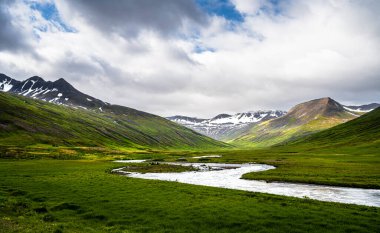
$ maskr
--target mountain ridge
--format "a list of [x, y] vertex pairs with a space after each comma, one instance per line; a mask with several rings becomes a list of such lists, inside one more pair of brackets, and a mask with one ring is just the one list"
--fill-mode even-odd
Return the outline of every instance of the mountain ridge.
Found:
[[331, 128], [297, 140], [289, 143], [289, 146], [297, 146], [310, 147], [311, 144], [313, 148], [318, 147], [318, 148], [341, 147], [364, 147], [375, 148], [380, 146], [380, 107], [378, 107], [373, 110], [357, 118], [342, 124], [336, 126]]
[[253, 126], [243, 134], [229, 141], [230, 142], [239, 145], [264, 147], [284, 143], [295, 140], [300, 138], [323, 130], [348, 121], [360, 116], [363, 112], [357, 112], [346, 109], [344, 105], [341, 104], [329, 97], [323, 97], [325, 98], [316, 99], [301, 103], [291, 108], [287, 114], [281, 117], [264, 122]]
[[112, 146], [123, 147], [154, 148], [184, 148], [188, 149], [207, 148], [216, 148], [231, 147], [226, 144], [207, 137], [159, 116], [123, 106], [110, 104], [80, 92], [64, 79], [59, 79], [53, 82], [45, 80], [35, 75], [23, 81], [18, 81], [0, 73], [0, 107], [2, 111], [0, 118], [1, 135], [0, 146], [11, 146], [15, 144], [26, 146], [35, 144], [80, 145]]
[[194, 117], [181, 116], [177, 115], [178, 116], [167, 117], [167, 119], [185, 126], [194, 130], [202, 134], [213, 138], [219, 140], [225, 141], [244, 131], [247, 126], [251, 124], [255, 124], [274, 118], [281, 116], [285, 114], [285, 112], [280, 110], [268, 110], [264, 111], [261, 110], [257, 111], [253, 111], [238, 113], [232, 115], [223, 113], [209, 119], [198, 118]]
[[109, 104], [98, 99], [83, 93], [78, 90], [63, 78], [60, 78], [55, 81], [46, 81], [42, 78], [38, 76], [33, 76], [23, 81], [19, 81], [9, 77], [3, 74], [0, 74], [0, 91], [13, 93], [28, 97], [34, 98], [53, 103], [76, 107], [97, 109], [105, 107]]

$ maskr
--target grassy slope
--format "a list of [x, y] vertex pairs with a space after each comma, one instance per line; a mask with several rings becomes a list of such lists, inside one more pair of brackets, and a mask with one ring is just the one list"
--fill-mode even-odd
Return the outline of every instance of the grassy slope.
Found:
[[114, 106], [105, 112], [87, 110], [75, 109], [63, 106], [59, 106], [41, 101], [31, 99], [13, 95], [6, 93], [0, 93], [0, 107], [1, 111], [0, 118], [0, 146], [11, 146], [20, 147], [43, 144], [48, 145], [73, 146], [108, 147], [117, 148], [121, 147], [140, 148], [163, 148], [192, 149], [202, 149], [222, 147], [227, 145], [201, 135], [193, 131], [157, 116], [131, 109], [118, 106]]
[[353, 120], [291, 143], [285, 146], [270, 148], [272, 149], [236, 153], [237, 157], [242, 159], [246, 158], [255, 159], [259, 162], [269, 163], [278, 166], [277, 169], [259, 173], [253, 173], [245, 174], [243, 178], [252, 179], [259, 179], [271, 181], [283, 181], [334, 185], [373, 188], [380, 188], [380, 108]]
[[264, 122], [258, 125], [253, 126], [246, 134], [239, 137], [229, 142], [239, 146], [252, 147], [267, 147], [298, 139], [318, 132], [332, 127], [342, 123], [352, 118], [348, 113], [342, 116], [332, 117], [328, 117], [321, 116], [305, 124], [301, 125], [292, 125], [292, 119], [289, 119], [288, 126], [279, 128], [271, 126], [271, 121]]
[[326, 97], [301, 103], [293, 107], [286, 115], [279, 118], [264, 122], [254, 126], [239, 137], [229, 142], [239, 145], [253, 147], [267, 147], [298, 139], [334, 126], [355, 118], [354, 114], [347, 112], [342, 105], [330, 98]]
[[309, 200], [199, 186], [176, 183], [135, 179], [109, 174], [105, 171], [117, 165], [106, 162], [96, 161], [74, 161], [42, 160], [16, 161], [3, 160], [0, 165], [0, 232], [380, 232], [380, 212], [378, 208], [320, 202]]
[[340, 125], [334, 127], [330, 129], [323, 131], [305, 138], [300, 139], [290, 144], [291, 145], [299, 147], [327, 148], [336, 147], [367, 147], [378, 148], [380, 152], [380, 108], [378, 108], [360, 117]]

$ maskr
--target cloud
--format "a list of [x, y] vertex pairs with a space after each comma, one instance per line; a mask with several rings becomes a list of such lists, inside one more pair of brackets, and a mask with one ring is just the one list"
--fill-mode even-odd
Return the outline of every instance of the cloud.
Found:
[[123, 36], [127, 38], [137, 36], [141, 31], [148, 30], [152, 30], [164, 36], [176, 34], [187, 26], [189, 23], [199, 25], [207, 24], [207, 19], [205, 15], [197, 6], [193, 1], [183, 0], [139, 0], [117, 1], [89, 0], [70, 0], [66, 1], [71, 11], [75, 12], [78, 17], [82, 17], [86, 22], [98, 28], [104, 33], [115, 33]]
[[3, 0], [5, 1], [0, 1], [0, 26], [1, 24], [0, 32], [0, 51], [4, 50], [11, 51], [16, 51], [18, 50], [27, 48], [28, 46], [23, 34], [17, 29], [17, 25], [12, 21], [11, 13], [9, 11], [9, 7], [13, 5], [15, 1], [11, 0]]
[[243, 14], [256, 14], [257, 12], [261, 7], [264, 2], [265, 1], [259, 0], [232, 0], [237, 10]]
[[[43, 17], [45, 7], [33, 9], [27, 1], [18, 1], [9, 8], [4, 21], [18, 26], [14, 33], [19, 33], [21, 41], [30, 46], [39, 59], [27, 53], [17, 53], [9, 49], [0, 51], [0, 71], [19, 79], [38, 74], [48, 80], [54, 80], [61, 77], [65, 78], [81, 91], [109, 102], [123, 105], [165, 116], [179, 114], [203, 117], [210, 117], [219, 113], [230, 113], [260, 109], [287, 109], [297, 103], [311, 99], [330, 96], [344, 103], [358, 103], [378, 102], [380, 98], [380, 61], [377, 56], [380, 49], [380, 1], [371, 0], [315, 0], [311, 1], [291, 0], [282, 1], [242, 0], [222, 1], [219, 8], [200, 6], [198, 1], [92, 1], [62, 1], [44, 0], [43, 5], [53, 9], [54, 17]], [[224, 9], [244, 18], [239, 21], [219, 9]], [[76, 29], [72, 30], [62, 30], [62, 25]]]

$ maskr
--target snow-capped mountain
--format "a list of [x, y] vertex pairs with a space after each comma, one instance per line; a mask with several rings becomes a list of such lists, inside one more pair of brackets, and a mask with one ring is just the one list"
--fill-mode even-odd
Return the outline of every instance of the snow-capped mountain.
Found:
[[12, 93], [46, 101], [48, 102], [76, 107], [97, 109], [102, 110], [102, 108], [109, 104], [85, 94], [81, 92], [76, 89], [70, 84], [65, 80], [61, 78], [53, 82], [49, 81], [46, 81], [40, 77], [34, 76], [30, 78], [23, 81], [19, 81], [11, 78], [3, 74], [0, 74], [0, 91]]
[[357, 106], [344, 106], [345, 109], [349, 111], [360, 112], [369, 112], [375, 109], [376, 108], [380, 107], [380, 104], [376, 103], [372, 103], [370, 104], [363, 105]]
[[218, 140], [227, 140], [244, 131], [247, 126], [265, 121], [271, 119], [280, 117], [286, 114], [286, 111], [274, 110], [270, 110], [266, 111], [255, 111], [233, 114], [235, 115], [224, 114], [220, 114], [210, 119], [204, 119], [192, 117], [182, 116], [177, 116], [167, 117], [167, 119], [185, 126], [194, 130], [200, 133]]

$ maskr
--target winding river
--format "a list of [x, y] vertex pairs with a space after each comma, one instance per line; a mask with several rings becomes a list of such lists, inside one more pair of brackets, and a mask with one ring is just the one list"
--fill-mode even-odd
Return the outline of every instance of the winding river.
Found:
[[[264, 181], [250, 180], [240, 179], [243, 174], [251, 172], [260, 172], [276, 168], [273, 166], [262, 164], [235, 164], [213, 163], [167, 163], [170, 164], [185, 166], [194, 166], [200, 170], [194, 171], [178, 173], [144, 173], [125, 172], [120, 168], [112, 171], [125, 175], [129, 177], [147, 179], [169, 181], [173, 181], [190, 184], [224, 188], [280, 195], [303, 198], [308, 198], [323, 201], [344, 203], [380, 207], [380, 190], [376, 189], [349, 188], [345, 187], [338, 187], [321, 185], [275, 182], [268, 183]], [[142, 160], [122, 160], [114, 162], [145, 162]]]

